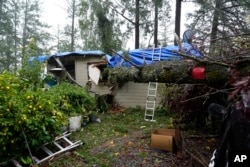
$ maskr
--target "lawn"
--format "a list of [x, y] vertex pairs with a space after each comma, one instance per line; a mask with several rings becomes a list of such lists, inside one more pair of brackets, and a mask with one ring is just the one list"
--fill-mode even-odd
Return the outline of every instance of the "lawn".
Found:
[[[99, 166], [107, 167], [114, 166], [139, 166], [147, 164], [152, 164], [152, 166], [157, 166], [163, 163], [167, 160], [166, 153], [162, 154], [162, 152], [153, 150], [150, 146], [150, 138], [152, 130], [159, 128], [168, 128], [171, 124], [172, 116], [169, 114], [156, 113], [155, 118], [156, 122], [149, 122], [144, 120], [144, 111], [139, 108], [135, 109], [129, 109], [119, 112], [106, 113], [102, 114], [98, 113], [97, 116], [101, 118], [101, 123], [96, 122], [90, 123], [82, 128], [80, 131], [72, 132], [71, 139], [72, 141], [81, 140], [85, 143], [78, 147], [73, 151], [62, 155], [48, 162], [50, 167], [61, 167], [84, 166], [88, 167]], [[148, 154], [151, 150], [151, 155]], [[156, 155], [153, 158], [152, 155]]]

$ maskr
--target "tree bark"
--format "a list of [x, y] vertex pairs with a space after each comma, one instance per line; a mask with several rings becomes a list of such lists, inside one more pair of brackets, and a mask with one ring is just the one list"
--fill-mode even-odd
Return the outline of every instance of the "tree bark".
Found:
[[159, 5], [158, 7], [159, 4], [155, 2], [155, 12], [154, 27], [154, 47], [156, 48], [158, 45], [158, 11]]
[[140, 34], [140, 15], [139, 13], [140, 11], [139, 6], [140, 8], [139, 3], [141, 1], [137, 0], [136, 1], [136, 7], [135, 22], [135, 49], [138, 49], [139, 48]]
[[[181, 17], [181, 6], [182, 0], [176, 0], [176, 5], [175, 20], [175, 33], [176, 33], [179, 38], [180, 36], [180, 31]], [[174, 41], [175, 46], [176, 45], [178, 44], [176, 38]]]
[[[152, 82], [166, 83], [185, 84], [205, 84], [212, 87], [217, 88], [221, 88], [226, 87], [228, 83], [232, 78], [232, 77], [229, 71], [233, 67], [238, 71], [239, 71], [245, 76], [250, 74], [250, 60], [244, 60], [240, 61], [236, 64], [227, 64], [222, 62], [218, 62], [203, 60], [189, 60], [163, 61], [158, 62], [138, 68], [139, 67], [126, 68], [128, 67], [112, 68], [108, 68], [107, 76], [108, 73], [109, 83], [114, 84], [119, 87], [122, 87], [126, 82], [131, 81], [143, 83]], [[194, 79], [192, 71], [195, 67], [205, 67], [205, 79]]]

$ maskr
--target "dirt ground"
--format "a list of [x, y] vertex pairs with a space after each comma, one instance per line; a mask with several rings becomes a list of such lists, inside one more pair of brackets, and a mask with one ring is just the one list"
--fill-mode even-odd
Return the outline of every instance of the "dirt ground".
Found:
[[[178, 158], [177, 155], [171, 152], [161, 150], [150, 147], [150, 137], [152, 136], [147, 136], [140, 131], [136, 131], [131, 135], [118, 138], [110, 140], [105, 142], [99, 146], [90, 150], [90, 154], [94, 156], [98, 154], [107, 154], [107, 152], [111, 154], [116, 154], [115, 158], [109, 163], [113, 167], [177, 167], [207, 167], [213, 151], [215, 147], [216, 139], [212, 136], [206, 136], [202, 135], [190, 136], [186, 135], [185, 132], [181, 132], [183, 140], [182, 156]], [[84, 160], [84, 157], [77, 156], [77, 153], [73, 152], [69, 153], [69, 152], [60, 158], [65, 158], [65, 156], [72, 156], [69, 158], [75, 158], [74, 164], [65, 164], [64, 167], [73, 166], [85, 166], [98, 167], [101, 165], [93, 164], [88, 164], [88, 162]], [[105, 159], [102, 160], [105, 161]]]

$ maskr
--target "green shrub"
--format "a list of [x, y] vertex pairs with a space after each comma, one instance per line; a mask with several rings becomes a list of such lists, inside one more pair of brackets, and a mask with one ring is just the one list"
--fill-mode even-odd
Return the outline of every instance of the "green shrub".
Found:
[[27, 138], [27, 142], [30, 147], [34, 148], [48, 142], [52, 141], [54, 137], [61, 133], [61, 127], [67, 123], [67, 120], [64, 113], [59, 111], [57, 107], [54, 102], [55, 97], [42, 90], [41, 88], [34, 89], [29, 87], [28, 81], [23, 80], [16, 76], [12, 74], [4, 72], [5, 73], [0, 74], [0, 162], [6, 161], [14, 157], [20, 157], [27, 152], [27, 147], [25, 141], [24, 134]]
[[83, 114], [87, 111], [95, 110], [95, 101], [94, 97], [90, 96], [86, 90], [86, 89], [79, 87], [79, 86], [64, 82], [54, 86], [49, 89], [48, 93], [55, 97], [54, 101], [58, 108], [66, 114], [66, 115]]

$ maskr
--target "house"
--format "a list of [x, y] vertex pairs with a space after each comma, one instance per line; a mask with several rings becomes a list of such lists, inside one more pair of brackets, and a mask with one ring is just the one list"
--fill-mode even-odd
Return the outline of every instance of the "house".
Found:
[[[179, 46], [171, 46], [167, 47], [156, 48], [146, 49], [137, 49], [129, 51], [128, 54], [130, 63], [121, 56], [125, 53], [119, 52], [112, 56], [110, 56], [101, 51], [83, 51], [67, 52], [57, 53], [48, 57], [41, 57], [41, 62], [46, 59], [47, 61], [47, 69], [48, 73], [53, 73], [60, 81], [60, 78], [64, 77], [64, 74], [72, 81], [81, 86], [87, 86], [88, 90], [96, 93], [100, 95], [108, 94], [112, 94], [115, 100], [120, 106], [129, 107], [135, 107], [139, 106], [145, 108], [147, 97], [149, 83], [136, 83], [131, 81], [124, 84], [121, 88], [117, 88], [114, 90], [110, 89], [110, 86], [107, 81], [107, 78], [102, 78], [102, 73], [105, 67], [115, 68], [121, 66], [129, 68], [133, 68], [132, 67], [131, 63], [137, 66], [142, 66], [146, 64], [149, 64], [155, 61], [168, 61], [176, 59], [181, 59], [181, 56], [174, 52], [179, 50]], [[187, 53], [199, 57], [204, 56], [199, 52], [191, 45], [183, 42], [182, 49]], [[157, 94], [156, 99], [156, 106], [158, 105], [161, 99], [159, 94]], [[160, 82], [158, 88], [165, 86], [166, 85]]]
[[[104, 69], [108, 64], [106, 57], [107, 56], [104, 52], [100, 51], [78, 51], [76, 52], [69, 52], [57, 53], [46, 58], [47, 62], [47, 72], [52, 74], [56, 76], [60, 80], [66, 72], [66, 75], [76, 82], [79, 86], [87, 86], [90, 91], [95, 92], [100, 95], [109, 94], [114, 95], [114, 99], [117, 104], [121, 106], [128, 107], [145, 107], [146, 97], [147, 99], [148, 83], [140, 83], [128, 82], [122, 87], [113, 91], [110, 90], [110, 85], [108, 85], [107, 78], [102, 78], [101, 74]], [[156, 98], [159, 100], [157, 102], [159, 103], [160, 98]]]

